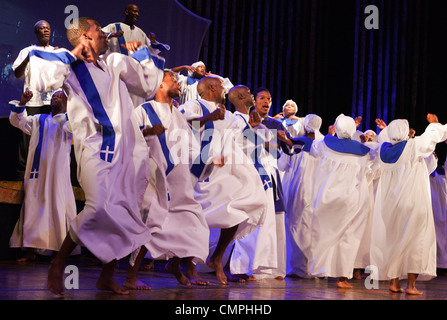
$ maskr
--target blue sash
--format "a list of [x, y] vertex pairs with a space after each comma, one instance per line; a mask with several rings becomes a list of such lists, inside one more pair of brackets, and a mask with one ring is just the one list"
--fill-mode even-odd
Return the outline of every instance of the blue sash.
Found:
[[[195, 159], [192, 166], [190, 170], [192, 174], [199, 179], [204, 169], [205, 165], [209, 158], [209, 152], [210, 144], [212, 140], [212, 134], [214, 130], [214, 125], [213, 121], [208, 121], [204, 126], [204, 132], [210, 133], [209, 141], [204, 141], [202, 136], [201, 143], [201, 148], [199, 156]], [[203, 116], [206, 116], [210, 114], [209, 110], [198, 100], [197, 101], [200, 105], [202, 109]]]
[[[260, 177], [263, 184], [265, 190], [273, 187], [272, 182], [269, 175], [268, 175], [259, 158], [260, 153], [264, 147], [265, 143], [264, 139], [256, 134], [250, 127], [246, 120], [241, 114], [237, 114], [242, 118], [246, 124], [246, 126], [243, 130], [245, 138], [252, 142], [256, 147], [254, 151], [252, 152], [251, 157], [255, 167]], [[250, 132], [249, 134], [245, 134], [246, 132]]]
[[45, 125], [45, 121], [49, 115], [47, 114], [42, 114], [40, 115], [39, 116], [39, 136], [37, 145], [35, 151], [32, 166], [31, 168], [30, 179], [37, 179], [39, 174], [39, 169], [41, 156], [41, 152], [43, 140], [44, 129]]
[[84, 62], [78, 61], [72, 64], [72, 68], [90, 105], [91, 105], [94, 115], [98, 120], [103, 129], [102, 132], [103, 140], [100, 153], [100, 158], [105, 161], [111, 163], [113, 159], [115, 150], [115, 142], [116, 138], [113, 126], [103, 106], [99, 93], [91, 76]]
[[[166, 135], [164, 131], [158, 138], [165, 158], [167, 163], [166, 177], [170, 172], [171, 172], [174, 167], [173, 161], [166, 142]], [[142, 105], [143, 108], [146, 112], [152, 125], [153, 126], [157, 124], [163, 125], [160, 119], [155, 111], [153, 107], [150, 103], [146, 103]]]
[[401, 155], [407, 143], [407, 141], [402, 141], [402, 142], [392, 145], [393, 144], [387, 142], [383, 143], [380, 152], [380, 157], [383, 162], [388, 164], [397, 162]]
[[[126, 42], [124, 36], [120, 37], [118, 37], [119, 47], [121, 53], [125, 55], [128, 55], [128, 50], [124, 47], [121, 45], [126, 45]], [[122, 31], [122, 29], [119, 22], [115, 24], [116, 28], [116, 32]]]
[[330, 135], [325, 135], [324, 140], [325, 144], [332, 150], [342, 153], [358, 155], [363, 155], [367, 154], [371, 149], [356, 140], [340, 139], [337, 137]]

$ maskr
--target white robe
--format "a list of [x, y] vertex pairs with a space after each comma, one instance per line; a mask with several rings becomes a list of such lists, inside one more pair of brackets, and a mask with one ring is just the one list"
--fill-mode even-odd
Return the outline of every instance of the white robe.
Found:
[[[33, 95], [29, 102], [25, 105], [28, 107], [39, 107], [45, 105], [51, 105], [51, 97], [55, 90], [52, 90], [48, 92], [39, 92], [30, 88], [30, 84], [29, 63], [25, 69], [24, 75], [20, 78], [24, 80], [24, 91], [29, 90], [33, 92]], [[12, 66], [12, 70], [16, 70], [28, 56], [30, 51], [35, 50], [39, 50], [46, 51], [50, 52], [56, 49], [51, 45], [45, 47], [36, 45], [32, 45], [21, 50], [18, 56], [14, 62]]]
[[86, 200], [84, 208], [71, 223], [70, 234], [74, 241], [86, 247], [99, 259], [105, 263], [125, 257], [145, 243], [150, 239], [150, 232], [141, 219], [140, 210], [150, 174], [148, 149], [144, 138], [134, 117], [134, 108], [128, 92], [149, 98], [153, 96], [161, 83], [163, 77], [164, 59], [149, 55], [148, 48], [143, 47], [133, 54], [134, 58], [116, 53], [101, 57], [98, 62], [102, 69], [98, 68], [93, 64], [80, 61], [73, 63], [76, 59], [69, 51], [62, 49], [45, 55], [33, 54], [30, 59], [31, 86], [40, 91], [46, 91], [63, 86], [68, 95], [67, 112], [73, 134], [76, 159], [78, 164], [78, 180], [85, 193]]
[[[278, 260], [275, 212], [273, 189], [271, 185], [266, 185], [265, 192], [265, 196], [267, 204], [266, 212], [263, 225], [258, 227], [248, 236], [235, 242], [230, 262], [230, 270], [232, 274], [239, 274], [271, 276], [275, 276], [273, 273], [278, 266]], [[252, 154], [252, 152], [258, 152], [258, 158], [268, 177], [275, 173], [274, 168], [271, 169], [264, 145], [264, 143], [255, 151], [256, 147], [250, 139], [245, 139], [246, 154]], [[249, 116], [235, 111], [236, 124], [242, 132], [248, 125]], [[246, 134], [258, 132], [261, 139], [265, 141], [269, 141], [270, 131], [266, 126], [261, 125]], [[263, 183], [260, 178], [259, 183]]]
[[447, 127], [439, 124], [430, 124], [423, 135], [408, 140], [397, 161], [393, 163], [386, 163], [379, 159], [381, 174], [377, 190], [372, 228], [371, 247], [371, 264], [379, 269], [374, 279], [385, 280], [397, 278], [407, 278], [408, 273], [419, 274], [418, 280], [429, 280], [436, 276], [436, 238], [430, 191], [429, 173], [424, 159], [431, 155], [435, 149], [437, 143], [444, 141], [447, 137]]
[[[233, 227], [238, 225], [238, 229], [234, 240], [244, 238], [256, 229], [258, 225], [262, 224], [265, 214], [266, 207], [265, 192], [263, 187], [259, 180], [259, 175], [248, 157], [243, 152], [236, 141], [242, 134], [241, 130], [235, 126], [235, 115], [226, 110], [225, 119], [212, 122], [214, 129], [206, 132], [202, 126], [196, 136], [202, 135], [201, 140], [209, 140], [210, 133], [212, 137], [208, 154], [202, 151], [202, 161], [208, 155], [208, 165], [213, 158], [225, 157], [225, 163], [223, 167], [219, 168], [209, 165], [205, 166], [204, 171], [211, 169], [208, 179], [195, 179], [195, 199], [200, 202], [205, 213], [207, 222], [210, 228], [220, 229]], [[192, 100], [179, 107], [187, 120], [197, 119], [203, 116], [202, 108], [197, 100]], [[199, 100], [211, 114], [218, 108], [214, 103], [201, 99]]]
[[47, 250], [58, 251], [67, 234], [70, 222], [76, 217], [77, 212], [76, 205], [70, 178], [70, 158], [72, 135], [66, 127], [66, 114], [28, 116], [24, 107], [13, 107], [10, 116], [11, 124], [31, 136], [24, 183], [24, 199], [21, 209], [19, 220], [16, 225], [10, 240], [10, 247], [33, 248]]
[[434, 219], [436, 235], [437, 247], [437, 268], [447, 268], [447, 224], [446, 220], [447, 206], [447, 182], [446, 178], [445, 173], [441, 173], [434, 171], [430, 176], [431, 197]]
[[[372, 164], [370, 153], [361, 155], [336, 151], [328, 147], [326, 140], [331, 136], [326, 136], [323, 141], [316, 142], [311, 154], [320, 158], [321, 162], [315, 177], [313, 216], [312, 225], [309, 267], [311, 275], [320, 277], [324, 276], [337, 278], [341, 277], [352, 278], [354, 265], [361, 240], [364, 234], [369, 206], [369, 199], [367, 175], [371, 170]], [[349, 141], [360, 145], [357, 141]]]
[[300, 154], [290, 156], [283, 153], [278, 161], [279, 170], [284, 171], [282, 182], [286, 206], [286, 212], [287, 250], [287, 273], [294, 274], [300, 277], [309, 277], [308, 261], [311, 239], [311, 232], [313, 209], [313, 194], [315, 178], [320, 163], [320, 159], [315, 157], [310, 154], [311, 145], [315, 142], [307, 138], [301, 138], [306, 140], [306, 145], [303, 149]]
[[[191, 178], [190, 165], [190, 153], [198, 155], [193, 151], [198, 151], [197, 145], [187, 122], [180, 112], [174, 107], [171, 112], [169, 105], [152, 101], [138, 107], [135, 111], [140, 127], [153, 127], [154, 123], [152, 123], [146, 108], [150, 104], [161, 123], [166, 129], [161, 141], [158, 136], [150, 136], [146, 137], [149, 148], [149, 154], [156, 164], [158, 175], [165, 175], [164, 179], [159, 177], [154, 177], [156, 193], [158, 196], [149, 201], [151, 206], [148, 213], [147, 225], [151, 228], [154, 224], [158, 225], [161, 221], [155, 221], [161, 214], [160, 208], [166, 208], [165, 217], [158, 230], [152, 233], [152, 239], [146, 246], [151, 257], [155, 259], [168, 259], [174, 257], [184, 258], [189, 257], [194, 257], [194, 263], [204, 263], [208, 255], [209, 245], [208, 247], [209, 231], [208, 226], [200, 204], [194, 198], [194, 190]], [[153, 204], [160, 201], [166, 204], [156, 205], [158, 209], [154, 209]], [[153, 217], [154, 213], [157, 218]]]

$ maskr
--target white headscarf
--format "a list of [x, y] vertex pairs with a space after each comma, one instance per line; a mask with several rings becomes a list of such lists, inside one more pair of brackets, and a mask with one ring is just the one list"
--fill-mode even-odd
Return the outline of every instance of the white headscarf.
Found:
[[409, 125], [408, 120], [404, 119], [396, 119], [398, 120], [393, 120], [387, 127], [387, 131], [388, 137], [391, 143], [394, 145], [400, 142], [407, 140], [409, 135]]
[[[199, 66], [205, 66], [205, 64], [201, 61], [200, 61], [193, 63], [191, 66], [191, 67], [196, 68]], [[191, 77], [193, 76], [193, 73], [189, 71], [188, 72], [188, 76]]]
[[307, 114], [304, 120], [304, 126], [306, 131], [310, 133], [314, 133], [319, 131], [321, 127], [322, 123], [322, 119], [318, 115], [312, 114]]
[[334, 125], [336, 134], [338, 138], [343, 139], [352, 139], [353, 136], [356, 131], [356, 127], [355, 120], [351, 117], [346, 116], [342, 114], [337, 117], [337, 118]]

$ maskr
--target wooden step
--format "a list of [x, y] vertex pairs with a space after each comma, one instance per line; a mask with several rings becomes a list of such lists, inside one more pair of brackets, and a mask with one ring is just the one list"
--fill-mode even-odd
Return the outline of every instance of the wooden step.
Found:
[[[0, 203], [13, 204], [21, 205], [23, 201], [24, 196], [23, 181], [0, 181]], [[85, 201], [85, 195], [82, 189], [78, 187], [73, 186], [73, 190], [74, 194], [76, 200], [83, 202]]]

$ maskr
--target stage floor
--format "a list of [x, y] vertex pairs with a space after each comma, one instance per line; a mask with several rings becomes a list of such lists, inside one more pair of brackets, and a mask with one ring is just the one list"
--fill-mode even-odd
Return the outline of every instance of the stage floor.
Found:
[[[245, 301], [249, 300], [254, 301], [279, 300], [283, 301], [302, 300], [447, 300], [447, 276], [441, 275], [430, 281], [417, 283], [418, 289], [424, 292], [422, 296], [392, 293], [388, 289], [388, 282], [379, 282], [379, 289], [366, 289], [364, 280], [351, 280], [354, 289], [336, 289], [336, 279], [317, 279], [313, 280], [297, 279], [287, 277], [283, 280], [267, 279], [244, 283], [230, 283], [226, 285], [219, 285], [213, 273], [199, 273], [203, 277], [211, 282], [207, 287], [195, 286], [186, 287], [179, 284], [172, 274], [168, 273], [164, 268], [164, 262], [156, 261], [153, 271], [140, 271], [140, 279], [151, 287], [151, 291], [131, 291], [129, 295], [123, 296], [97, 290], [95, 285], [101, 270], [100, 265], [93, 259], [87, 259], [82, 258], [70, 261], [79, 271], [79, 288], [66, 290], [63, 297], [50, 293], [46, 288], [47, 272], [49, 263], [45, 261], [18, 263], [14, 261], [0, 261], [0, 300], [156, 300], [199, 301], [208, 300]], [[120, 260], [114, 277], [120, 285], [124, 282], [128, 265]], [[406, 286], [406, 280], [401, 281], [402, 288]], [[67, 276], [71, 277], [75, 274], [67, 271]], [[65, 281], [69, 284], [75, 282]]]

